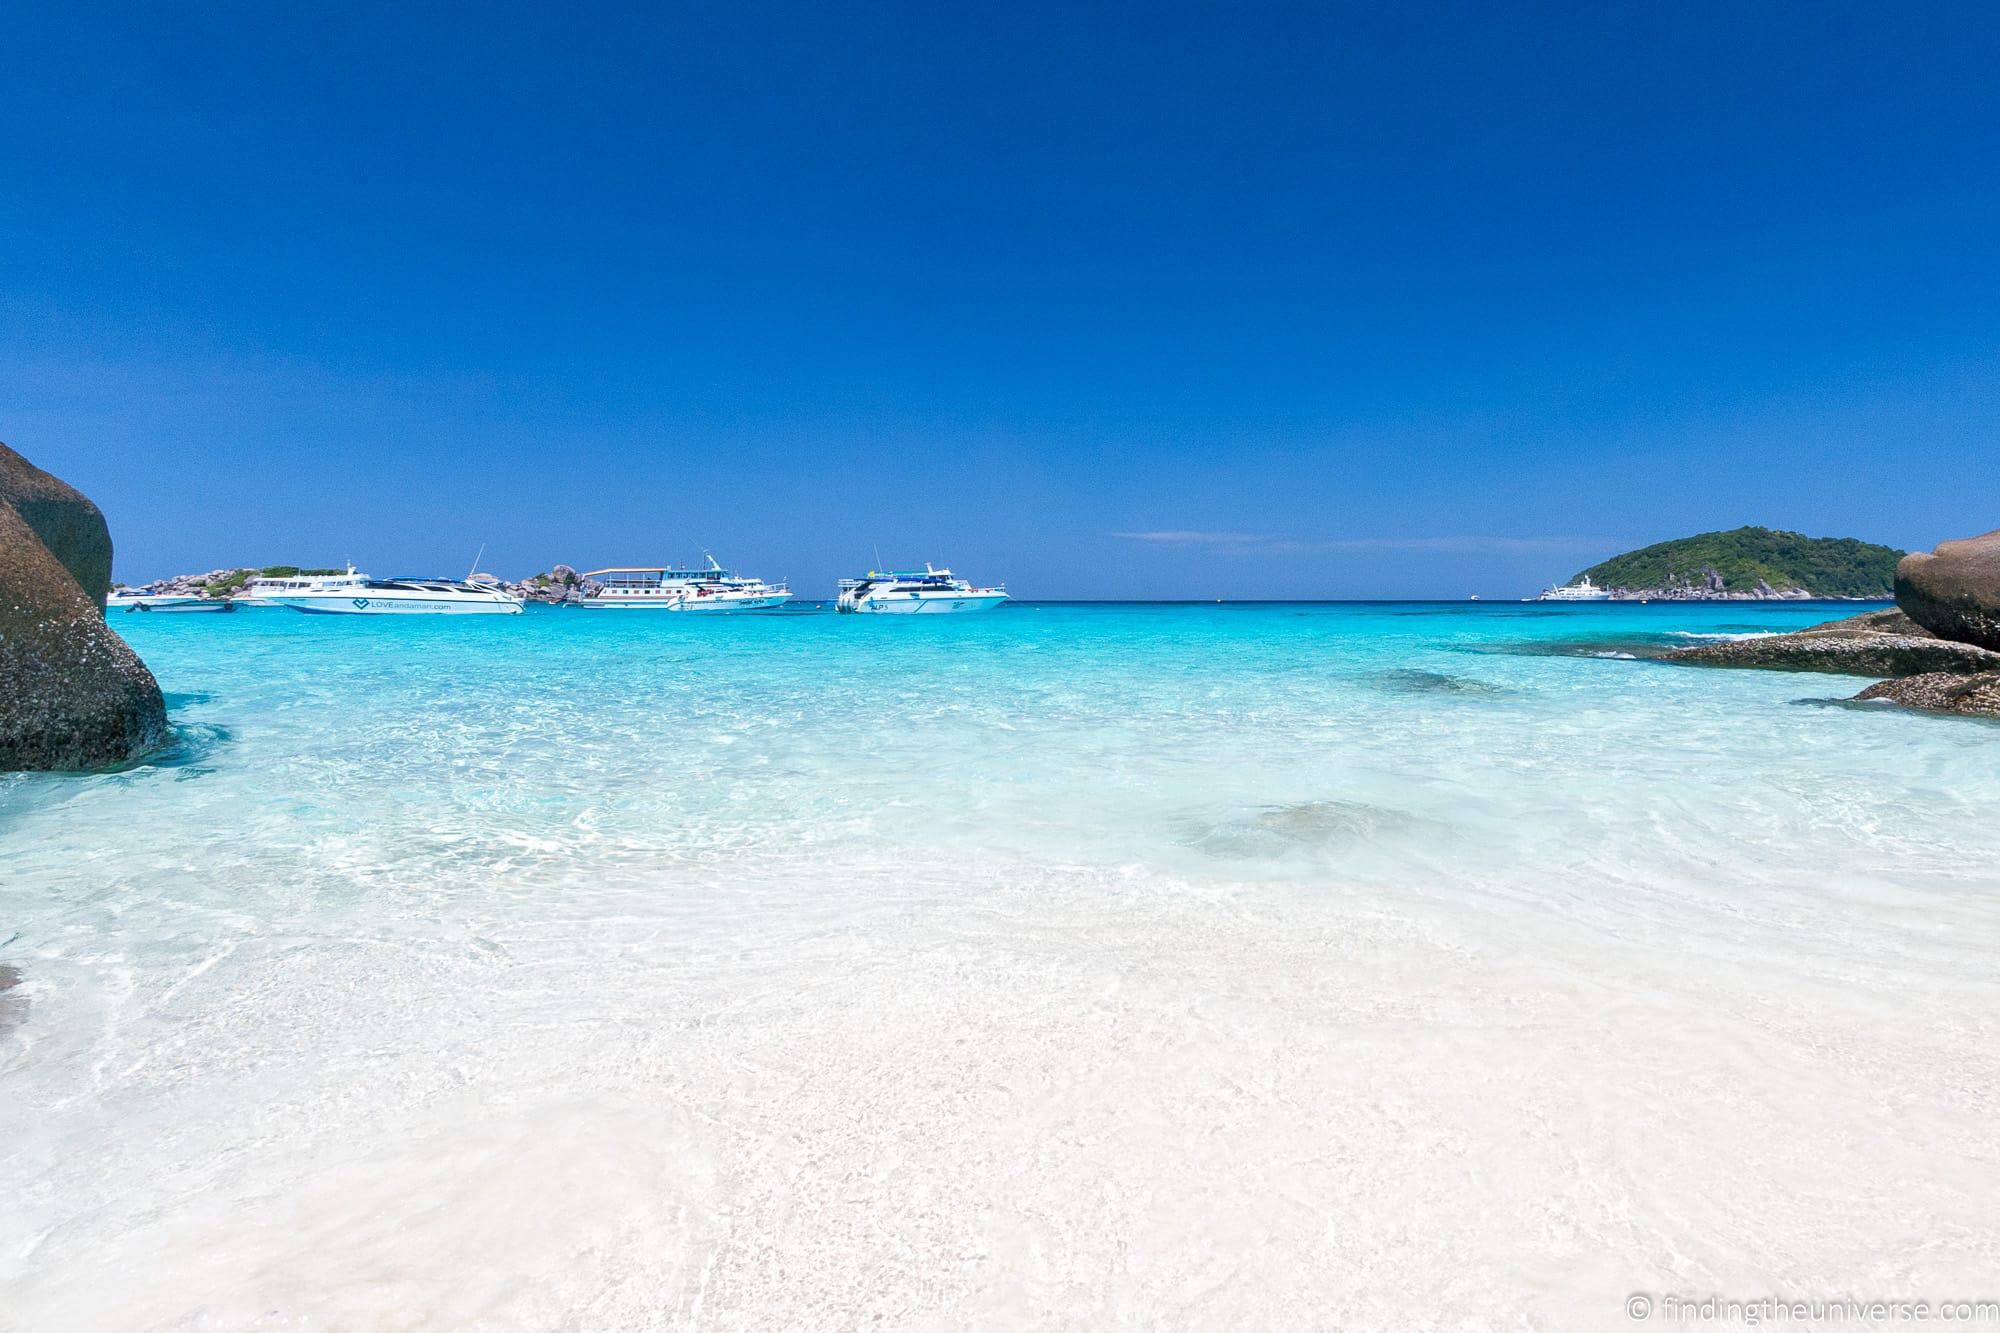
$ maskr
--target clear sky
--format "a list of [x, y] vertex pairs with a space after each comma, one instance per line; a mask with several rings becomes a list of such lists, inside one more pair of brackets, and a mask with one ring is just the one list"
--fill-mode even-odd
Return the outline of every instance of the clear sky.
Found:
[[0, 27], [0, 438], [87, 490], [109, 514], [125, 580], [226, 564], [358, 561], [371, 572], [463, 571], [482, 542], [495, 572], [717, 556], [811, 595], [875, 562], [938, 560], [1031, 597], [1520, 595], [1626, 546], [1748, 522], [1920, 547], [2000, 523], [2000, 8], [1962, 4], [1305, 4], [511, 5], [12, 5]]

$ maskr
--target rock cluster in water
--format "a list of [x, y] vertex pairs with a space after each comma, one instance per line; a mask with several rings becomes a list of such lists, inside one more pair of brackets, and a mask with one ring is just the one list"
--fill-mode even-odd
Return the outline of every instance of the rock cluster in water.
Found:
[[571, 566], [559, 563], [547, 571], [516, 583], [501, 583], [506, 590], [527, 600], [554, 603], [563, 602], [585, 582]]
[[1706, 644], [1673, 650], [1665, 655], [1667, 660], [1696, 665], [1730, 666], [1874, 676], [1903, 676], [1924, 673], [1969, 673], [2000, 670], [2000, 654], [1975, 645], [1943, 639], [1910, 620], [1901, 610], [1885, 610], [1818, 625], [1796, 632]]
[[1874, 612], [1789, 633], [1679, 649], [1665, 654], [1665, 660], [1697, 665], [1746, 667], [1892, 677], [1859, 693], [1855, 698], [1959, 715], [2000, 718], [2000, 531], [1974, 538], [1941, 543], [1933, 554], [1911, 554], [1899, 564], [1896, 579], [1897, 610]]
[[1972, 675], [1945, 673], [1928, 673], [1884, 681], [1869, 687], [1854, 697], [1861, 701], [1885, 701], [1924, 710], [2000, 718], [2000, 671]]
[[196, 596], [227, 598], [235, 594], [249, 578], [256, 577], [259, 571], [251, 569], [221, 568], [201, 573], [180, 574], [141, 585], [116, 585], [128, 591], [151, 595]]
[[169, 734], [158, 683], [130, 647], [105, 624], [103, 613], [111, 565], [111, 541], [102, 513], [84, 495], [0, 444], [0, 770], [82, 770], [125, 764], [161, 746]]

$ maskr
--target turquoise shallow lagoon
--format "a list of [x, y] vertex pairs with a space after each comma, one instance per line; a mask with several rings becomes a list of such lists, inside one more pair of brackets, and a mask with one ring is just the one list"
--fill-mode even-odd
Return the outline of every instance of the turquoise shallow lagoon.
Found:
[[19, 972], [0, 1015], [0, 1327], [831, 1327], [1611, 1327], [1629, 1293], [1990, 1297], [2000, 1275], [2000, 984], [2000, 726], [1841, 704], [1860, 679], [1671, 667], [1621, 655], [1644, 644], [1796, 628], [1854, 609], [1814, 605], [1025, 605], [937, 620], [800, 614], [722, 620], [544, 610], [505, 620], [342, 619], [279, 612], [114, 617], [167, 689], [181, 744], [164, 762], [115, 775], [0, 778], [0, 965]]

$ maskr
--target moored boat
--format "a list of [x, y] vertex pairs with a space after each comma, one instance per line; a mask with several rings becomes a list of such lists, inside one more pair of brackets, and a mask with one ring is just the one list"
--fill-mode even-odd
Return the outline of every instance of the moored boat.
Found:
[[1610, 590], [1593, 584], [1586, 574], [1575, 584], [1551, 587], [1541, 592], [1538, 601], [1597, 601], [1609, 600], [1612, 595]]
[[106, 612], [229, 612], [236, 608], [229, 598], [213, 598], [195, 594], [158, 594], [123, 588], [111, 591], [106, 600]]
[[585, 590], [569, 602], [572, 606], [596, 610], [653, 610], [694, 613], [766, 612], [783, 607], [793, 597], [788, 587], [724, 569], [710, 556], [707, 568], [635, 567], [600, 569], [584, 574]]
[[370, 579], [349, 564], [344, 571], [303, 571], [283, 576], [260, 576], [249, 580], [235, 599], [240, 604], [250, 606], [281, 606], [280, 598], [295, 594], [357, 589], [365, 586]]
[[837, 608], [842, 613], [874, 613], [929, 614], [988, 610], [1009, 599], [1003, 585], [979, 587], [945, 569], [936, 568], [927, 563], [923, 571], [872, 571], [863, 578], [840, 580]]
[[264, 602], [307, 613], [356, 615], [425, 614], [430, 615], [519, 614], [524, 611], [524, 601], [489, 580], [416, 577], [386, 579], [356, 578], [350, 568], [349, 577], [324, 581], [321, 585], [259, 595]]

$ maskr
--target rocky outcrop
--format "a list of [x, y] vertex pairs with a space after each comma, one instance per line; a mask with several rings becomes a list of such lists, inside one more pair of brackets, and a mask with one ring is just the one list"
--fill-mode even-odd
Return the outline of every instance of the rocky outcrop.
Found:
[[107, 525], [97, 507], [73, 487], [36, 467], [7, 445], [0, 443], [0, 503], [10, 507], [87, 596], [101, 608], [110, 586], [111, 546]]
[[1798, 633], [1811, 634], [1844, 633], [1872, 633], [1895, 634], [1921, 638], [1935, 637], [1930, 632], [1914, 622], [1898, 608], [1887, 608], [1812, 626]]
[[1898, 609], [1872, 612], [1794, 632], [1697, 646], [1668, 652], [1663, 659], [1686, 664], [1895, 677], [1873, 684], [1854, 697], [1856, 701], [1887, 703], [1946, 714], [2000, 718], [2000, 652], [1940, 637]]
[[81, 770], [126, 763], [160, 746], [168, 735], [163, 699], [156, 681], [138, 657], [104, 622], [103, 611], [111, 564], [111, 543], [102, 515], [83, 495], [0, 444], [0, 770]]
[[1895, 583], [1896, 601], [1911, 619], [1942, 637], [2000, 651], [2000, 530], [1976, 537], [1940, 543], [1931, 554], [1915, 553], [1904, 557], [1897, 567]]
[[1947, 673], [1920, 674], [1871, 685], [1855, 697], [1858, 701], [1887, 702], [1928, 711], [2000, 719], [2000, 671], [1969, 676]]
[[1904, 676], [1935, 673], [1962, 675], [2000, 671], [2000, 653], [1939, 638], [1909, 620], [1899, 611], [1878, 611], [1794, 632], [1706, 644], [1669, 651], [1663, 660], [1693, 665], [1819, 672], [1863, 676]]
[[259, 571], [251, 568], [223, 568], [201, 573], [180, 574], [135, 587], [131, 591], [149, 594], [227, 598], [237, 595], [250, 579], [258, 576]]
[[1761, 578], [1751, 586], [1734, 589], [1728, 587], [1723, 575], [1713, 567], [1705, 567], [1688, 575], [1679, 575], [1657, 586], [1645, 588], [1614, 587], [1612, 591], [1613, 600], [1668, 601], [1736, 601], [1813, 600], [1816, 594], [1803, 587], [1776, 587]]
[[527, 600], [555, 604], [567, 600], [573, 592], [582, 586], [584, 581], [572, 567], [558, 563], [549, 570], [516, 583], [502, 583], [506, 590]]

